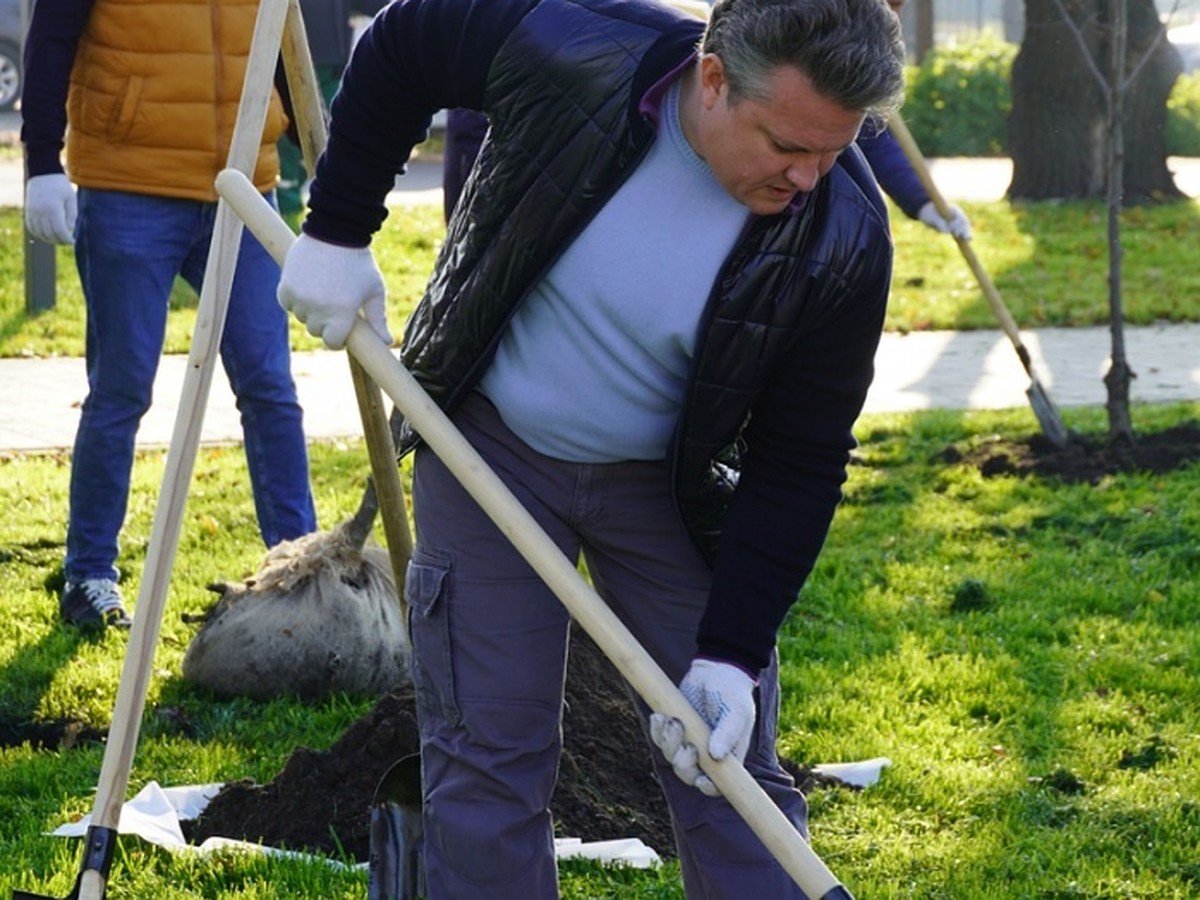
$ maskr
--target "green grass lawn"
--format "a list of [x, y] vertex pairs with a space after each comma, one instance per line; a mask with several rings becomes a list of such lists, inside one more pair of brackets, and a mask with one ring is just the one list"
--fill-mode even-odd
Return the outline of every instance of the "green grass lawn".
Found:
[[[860, 449], [824, 554], [780, 635], [785, 692], [781, 749], [796, 762], [835, 762], [885, 756], [893, 761], [878, 784], [862, 791], [822, 790], [811, 795], [814, 848], [859, 898], [1186, 898], [1200, 892], [1200, 634], [1194, 626], [1200, 614], [1200, 465], [1163, 475], [1129, 474], [1077, 486], [1009, 475], [988, 478], [943, 451], [952, 445], [965, 451], [997, 434], [1020, 438], [1036, 428], [1028, 410], [867, 416], [859, 424]], [[211, 603], [205, 584], [250, 573], [262, 560], [239, 448], [201, 448], [185, 518], [129, 794], [151, 779], [166, 785], [248, 778], [268, 782], [297, 744], [324, 749], [372, 704], [369, 699], [340, 697], [320, 703], [217, 701], [181, 681], [180, 660], [194, 627], [181, 619]], [[114, 631], [91, 641], [57, 624], [54, 592], [60, 581], [68, 459], [52, 454], [0, 458], [0, 487], [11, 511], [0, 524], [0, 588], [8, 615], [0, 639], [0, 722], [74, 718], [101, 729], [108, 724], [128, 635]], [[89, 810], [103, 748], [92, 743], [71, 749], [0, 748], [0, 897], [17, 887], [63, 897], [79, 868], [79, 845], [43, 833]], [[364, 873], [294, 861], [178, 858], [134, 839], [121, 839], [108, 896], [116, 898], [362, 897]], [[574, 862], [561, 867], [568, 898], [681, 898], [677, 866], [651, 871], [613, 871]], [[362, 445], [313, 445], [313, 481], [325, 527], [350, 514], [368, 466]], [[128, 595], [135, 598], [165, 458], [156, 451], [139, 455], [121, 560]], [[1147, 432], [1197, 418], [1200, 404], [1138, 407], [1134, 419]], [[1067, 410], [1068, 426], [1082, 432], [1103, 432], [1103, 410]]]
[[[1200, 895], [1200, 604], [1200, 466], [1161, 475], [1128, 474], [1083, 487], [1015, 476], [985, 477], [944, 450], [971, 447], [997, 434], [1019, 438], [1036, 429], [1032, 412], [1024, 410], [867, 416], [858, 425], [861, 446], [824, 554], [780, 635], [785, 691], [780, 747], [791, 759], [812, 764], [886, 756], [893, 761], [878, 784], [861, 792], [822, 790], [811, 796], [814, 848], [860, 899], [1183, 898]], [[240, 447], [204, 447], [196, 462], [129, 794], [151, 779], [166, 785], [250, 778], [267, 783], [297, 745], [325, 748], [371, 705], [371, 698], [339, 697], [319, 703], [219, 701], [183, 683], [179, 665], [193, 629], [182, 618], [212, 603], [206, 584], [252, 573], [262, 558]], [[66, 453], [0, 456], [0, 489], [10, 511], [0, 524], [0, 589], [8, 615], [0, 639], [0, 727], [72, 718], [100, 730], [109, 724], [128, 635], [84, 638], [57, 623], [69, 461]], [[1108, 321], [1104, 211], [1094, 204], [964, 204], [975, 225], [977, 251], [1022, 327], [1096, 325]], [[88, 742], [73, 748], [0, 747], [0, 898], [17, 888], [63, 897], [79, 871], [80, 846], [43, 833], [90, 810], [103, 749]], [[133, 839], [122, 840], [113, 866], [110, 898], [359, 898], [366, 890], [362, 871], [294, 861], [177, 857]], [[1192, 251], [1200, 206], [1187, 202], [1125, 212], [1125, 298], [1128, 322], [1200, 321], [1200, 297]], [[952, 241], [895, 214], [896, 266], [888, 329], [993, 328], [997, 324]], [[58, 304], [37, 317], [24, 313], [19, 211], [0, 209], [0, 355], [80, 355], [83, 343], [82, 304], [69, 251], [58, 251]], [[394, 210], [374, 249], [390, 286], [390, 319], [396, 332], [418, 295], [443, 232], [437, 208]], [[368, 466], [361, 443], [313, 444], [313, 481], [321, 522], [328, 528], [353, 512]], [[623, 872], [573, 862], [561, 866], [565, 898], [681, 898], [677, 867]], [[162, 452], [139, 454], [120, 560], [128, 598], [136, 598], [163, 471]], [[173, 296], [167, 351], [185, 353], [194, 322], [195, 296], [182, 286]], [[1200, 404], [1136, 407], [1134, 425], [1143, 433], [1198, 418]], [[1069, 409], [1063, 416], [1077, 432], [1103, 434], [1103, 409]], [[296, 349], [319, 346], [293, 323]]]
[[[1108, 262], [1105, 208], [1097, 203], [1010, 203], [962, 203], [974, 223], [973, 248], [1021, 328], [1108, 324]], [[1123, 290], [1126, 323], [1137, 325], [1200, 320], [1200, 269], [1196, 265], [1192, 237], [1200, 226], [1200, 202], [1187, 200], [1155, 207], [1125, 210], [1122, 216]], [[892, 291], [886, 328], [897, 331], [996, 328], [996, 320], [955, 243], [892, 211], [896, 249]]]

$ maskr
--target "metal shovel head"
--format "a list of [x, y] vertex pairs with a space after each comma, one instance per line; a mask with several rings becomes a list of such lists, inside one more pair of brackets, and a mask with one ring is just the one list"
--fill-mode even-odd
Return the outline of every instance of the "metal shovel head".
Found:
[[417, 900], [425, 895], [426, 889], [422, 859], [423, 840], [420, 754], [411, 754], [402, 758], [388, 769], [379, 782], [370, 813], [368, 879], [368, 900]]
[[1056, 449], [1065, 449], [1070, 442], [1070, 434], [1063, 421], [1059, 412], [1041, 383], [1034, 378], [1026, 393], [1039, 424], [1045, 436]]

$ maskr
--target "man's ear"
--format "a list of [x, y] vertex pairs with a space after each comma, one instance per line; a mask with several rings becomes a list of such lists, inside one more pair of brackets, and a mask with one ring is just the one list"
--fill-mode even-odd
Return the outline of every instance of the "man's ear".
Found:
[[712, 53], [700, 56], [700, 79], [704, 109], [712, 109], [728, 87], [725, 75], [723, 60], [717, 55]]

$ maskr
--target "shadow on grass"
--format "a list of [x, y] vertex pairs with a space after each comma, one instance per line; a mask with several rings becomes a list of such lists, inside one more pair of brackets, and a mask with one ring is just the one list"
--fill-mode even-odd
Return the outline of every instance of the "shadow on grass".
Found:
[[99, 636], [86, 635], [62, 625], [57, 625], [36, 643], [21, 645], [20, 649], [0, 670], [0, 682], [8, 686], [6, 700], [0, 708], [0, 748], [17, 747], [26, 744], [37, 750], [68, 750], [102, 741], [107, 732], [79, 719], [40, 719], [37, 715], [40, 697], [48, 690], [59, 667], [64, 666], [75, 654], [76, 648], [82, 643], [99, 640]]
[[0, 683], [6, 686], [4, 699], [0, 701], [0, 748], [28, 745], [37, 750], [57, 750], [69, 749], [102, 741], [107, 732], [79, 719], [40, 719], [37, 715], [40, 700], [50, 687], [57, 672], [74, 657], [79, 646], [101, 640], [103, 634], [80, 631], [57, 621], [57, 598], [64, 581], [61, 565], [49, 560], [62, 554], [61, 542], [40, 539], [33, 542], [0, 547], [0, 562], [18, 561], [51, 570], [42, 582], [47, 594], [47, 604], [54, 607], [55, 625], [36, 642], [18, 644], [18, 649], [0, 669]]
[[[1109, 256], [1106, 205], [1100, 201], [1040, 202], [1023, 201], [1012, 204], [1018, 231], [1032, 242], [1032, 253], [1019, 265], [990, 273], [1021, 327], [1069, 326], [1109, 321]], [[1200, 222], [1200, 203], [1189, 198], [1169, 202], [1122, 209], [1118, 236], [1122, 252], [1121, 292], [1127, 324], [1196, 321], [1200, 276], [1185, 246]], [[1037, 213], [1051, 202], [1061, 214], [1052, 218]], [[1077, 259], [1083, 261], [1073, 266], [1049, 265], [1048, 260]], [[1053, 305], [1043, 301], [1053, 296]]]

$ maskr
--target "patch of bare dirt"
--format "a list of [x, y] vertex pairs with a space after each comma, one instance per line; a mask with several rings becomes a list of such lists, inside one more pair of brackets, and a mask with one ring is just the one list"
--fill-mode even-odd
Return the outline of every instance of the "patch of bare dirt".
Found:
[[[418, 750], [414, 702], [410, 687], [383, 696], [372, 710], [355, 722], [327, 752], [298, 747], [273, 781], [263, 786], [247, 780], [227, 784], [195, 822], [187, 824], [187, 837], [196, 844], [211, 836], [224, 836], [289, 848], [336, 854], [341, 849], [360, 862], [369, 859], [369, 815], [378, 781], [393, 762]], [[592, 841], [637, 837], [664, 857], [675, 854], [670, 824], [637, 716], [616, 671], [591, 640], [576, 627], [572, 636], [564, 718], [564, 748], [558, 782], [551, 804], [557, 834]], [[807, 767], [785, 759], [784, 764], [804, 792], [823, 786], [846, 786], [838, 779], [817, 774]]]
[[1163, 431], [1137, 435], [1133, 445], [1107, 443], [1104, 437], [1073, 435], [1066, 448], [1056, 448], [1041, 433], [1020, 441], [997, 437], [965, 450], [955, 447], [948, 448], [940, 454], [943, 461], [976, 466], [985, 477], [1004, 475], [1036, 476], [1057, 479], [1065, 483], [1097, 484], [1105, 477], [1121, 473], [1138, 472], [1165, 474], [1200, 460], [1200, 423], [1186, 423]]

